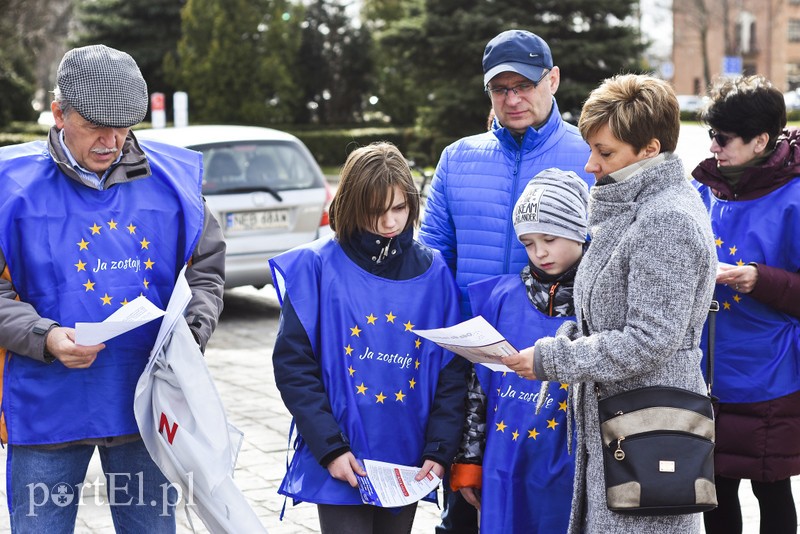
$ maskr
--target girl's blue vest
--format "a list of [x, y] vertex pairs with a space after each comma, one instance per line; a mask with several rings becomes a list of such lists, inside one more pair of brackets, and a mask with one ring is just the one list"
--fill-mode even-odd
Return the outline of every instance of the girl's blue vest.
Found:
[[[413, 330], [445, 327], [458, 323], [458, 294], [451, 274], [437, 253], [430, 269], [414, 279], [395, 281], [377, 277], [359, 268], [349, 259], [334, 239], [324, 239], [288, 252], [270, 260], [276, 279], [285, 281], [285, 289], [307, 334], [321, 369], [323, 383], [335, 418], [350, 442], [355, 457], [421, 467], [427, 424], [438, 382], [439, 371], [455, 356], [415, 334]], [[334, 478], [317, 462], [300, 436], [296, 443], [296, 451], [278, 492], [297, 501], [342, 505], [363, 504], [358, 490]]]

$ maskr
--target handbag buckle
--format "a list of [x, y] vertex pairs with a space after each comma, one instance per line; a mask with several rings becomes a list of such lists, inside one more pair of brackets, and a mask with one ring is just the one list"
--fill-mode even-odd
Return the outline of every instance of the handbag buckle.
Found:
[[624, 436], [617, 438], [617, 448], [614, 452], [614, 458], [619, 461], [620, 461], [624, 460], [625, 456], [625, 452], [621, 449], [621, 443], [625, 438]]

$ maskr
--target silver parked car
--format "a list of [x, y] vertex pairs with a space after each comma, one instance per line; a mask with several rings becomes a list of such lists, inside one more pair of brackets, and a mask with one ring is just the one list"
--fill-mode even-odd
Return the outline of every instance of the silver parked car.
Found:
[[208, 205], [219, 221], [227, 244], [225, 288], [250, 285], [258, 288], [272, 282], [267, 259], [280, 253], [329, 233], [327, 208], [332, 196], [321, 169], [301, 141], [290, 134], [267, 128], [236, 126], [189, 126], [181, 128], [135, 130], [134, 134], [141, 140], [153, 140], [197, 150], [203, 154], [204, 173], [202, 190]]

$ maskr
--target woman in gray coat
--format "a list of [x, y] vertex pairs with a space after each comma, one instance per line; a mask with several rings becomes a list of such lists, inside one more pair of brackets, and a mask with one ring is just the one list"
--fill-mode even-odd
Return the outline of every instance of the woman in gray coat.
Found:
[[709, 219], [699, 196], [687, 180], [681, 161], [674, 153], [680, 128], [678, 103], [671, 87], [663, 81], [644, 75], [622, 75], [607, 80], [591, 93], [583, 108], [578, 128], [592, 150], [585, 169], [598, 179], [590, 192], [589, 223], [592, 240], [577, 273], [574, 294], [577, 322], [566, 323], [553, 338], [545, 338], [508, 359], [508, 366], [524, 377], [571, 383], [578, 436], [575, 481], [569, 533], [700, 533], [701, 514], [665, 516], [628, 516], [609, 511], [606, 502], [597, 398], [640, 387], [656, 385], [684, 387], [696, 392], [705, 392], [699, 345], [713, 292], [717, 265], [714, 240]]

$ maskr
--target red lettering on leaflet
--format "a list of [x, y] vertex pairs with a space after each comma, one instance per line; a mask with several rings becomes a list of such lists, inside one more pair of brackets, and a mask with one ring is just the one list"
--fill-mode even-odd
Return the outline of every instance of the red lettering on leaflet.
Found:
[[394, 472], [399, 485], [402, 492], [404, 496], [408, 497], [409, 493], [401, 477], [399, 469], [395, 469]]

